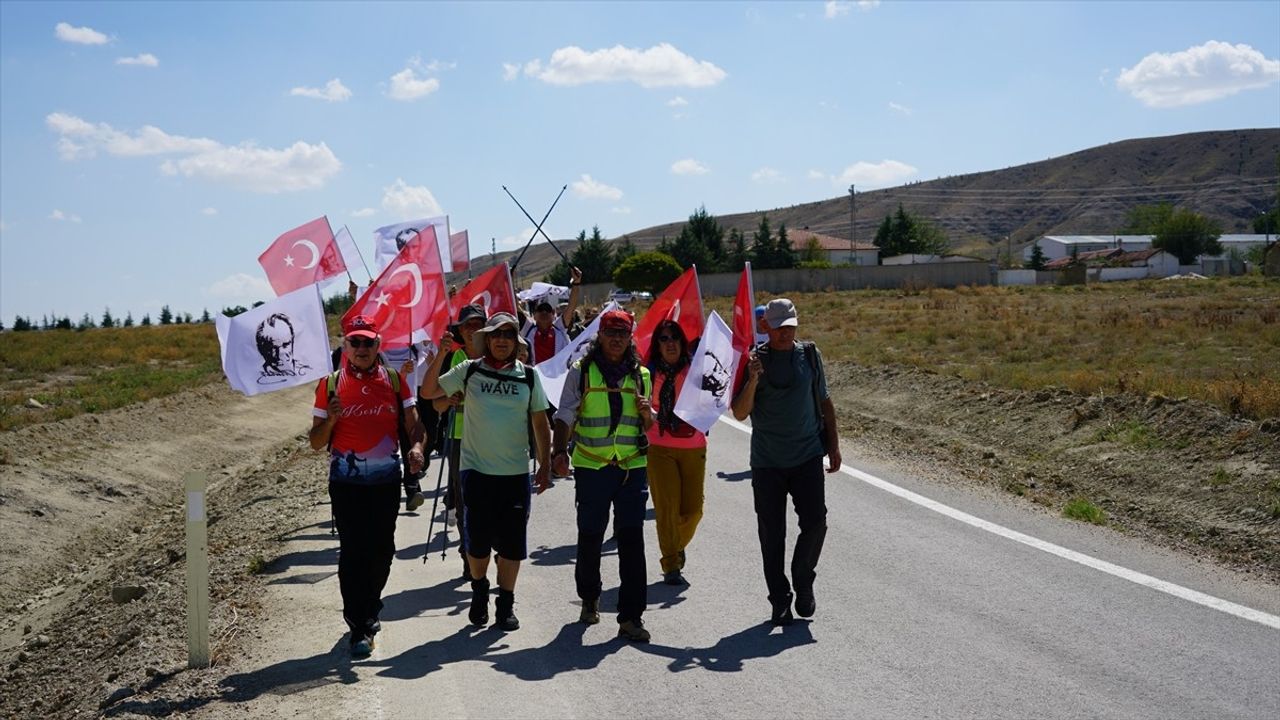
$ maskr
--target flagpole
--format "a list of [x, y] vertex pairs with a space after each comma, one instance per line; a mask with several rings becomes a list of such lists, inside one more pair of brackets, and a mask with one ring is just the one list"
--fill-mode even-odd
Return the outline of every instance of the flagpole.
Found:
[[362, 254], [359, 249], [358, 244], [355, 240], [354, 235], [350, 233], [349, 229], [344, 223], [344, 229], [346, 229], [358, 254], [369, 278], [369, 283], [372, 285], [373, 279]]
[[[528, 248], [540, 232], [565, 262], [569, 263], [568, 259], [542, 229], [543, 225], [567, 188], [567, 183], [562, 188], [556, 199], [548, 209], [541, 222], [535, 223], [535, 231], [512, 265], [513, 273], [518, 266]], [[532, 217], [514, 197], [504, 184], [502, 188], [517, 205], [528, 220], [534, 222]]]

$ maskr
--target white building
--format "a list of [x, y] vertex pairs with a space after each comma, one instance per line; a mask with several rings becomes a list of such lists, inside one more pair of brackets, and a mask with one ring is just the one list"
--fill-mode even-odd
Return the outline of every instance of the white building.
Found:
[[[1129, 252], [1148, 250], [1152, 247], [1152, 235], [1054, 235], [1042, 237], [1022, 251], [1024, 261], [1029, 261], [1034, 247], [1039, 244], [1047, 262], [1081, 253], [1116, 248]], [[1219, 242], [1223, 248], [1223, 256], [1228, 256], [1234, 251], [1243, 254], [1253, 246], [1266, 246], [1266, 236], [1257, 234], [1225, 234], [1219, 237]]]
[[879, 261], [879, 248], [873, 244], [861, 243], [853, 243], [845, 239], [813, 232], [805, 229], [787, 229], [788, 239], [796, 253], [803, 253], [815, 239], [825, 254], [825, 259], [834, 265], [876, 266]]

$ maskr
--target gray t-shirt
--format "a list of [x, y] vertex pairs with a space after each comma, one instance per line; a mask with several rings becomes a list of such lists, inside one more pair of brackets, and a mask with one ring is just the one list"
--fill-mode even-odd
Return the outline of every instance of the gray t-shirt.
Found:
[[[760, 353], [764, 369], [757, 384], [753, 409], [750, 415], [752, 426], [751, 467], [787, 468], [796, 466], [824, 454], [819, 432], [821, 407], [815, 407], [811, 383], [817, 382], [819, 399], [827, 399], [828, 395], [821, 355], [815, 345], [796, 344], [793, 350], [783, 351], [768, 349]], [[815, 377], [805, 353], [806, 348], [816, 354], [817, 373]]]

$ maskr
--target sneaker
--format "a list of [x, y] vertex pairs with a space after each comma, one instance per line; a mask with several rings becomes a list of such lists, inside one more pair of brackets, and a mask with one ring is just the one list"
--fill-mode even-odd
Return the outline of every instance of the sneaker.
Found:
[[668, 572], [663, 574], [663, 582], [668, 585], [675, 586], [683, 586], [690, 585], [679, 570]]
[[650, 634], [644, 627], [642, 620], [638, 619], [631, 621], [626, 621], [619, 624], [618, 637], [634, 642], [646, 643], [650, 641]]
[[580, 622], [590, 625], [598, 624], [600, 622], [599, 603], [599, 598], [591, 600], [583, 600], [582, 609], [580, 616]]
[[495, 626], [506, 632], [518, 630], [520, 626], [519, 621], [513, 612], [514, 598], [513, 592], [505, 591], [500, 589], [496, 602], [495, 609]]
[[771, 621], [774, 626], [784, 626], [792, 624], [794, 620], [791, 607], [793, 597], [790, 592], [784, 597], [777, 601], [771, 599], [772, 609]]
[[803, 618], [808, 618], [813, 616], [816, 610], [816, 600], [812, 589], [805, 591], [797, 590], [795, 600], [795, 613]]
[[412, 512], [423, 506], [425, 503], [425, 496], [419, 489], [407, 495], [405, 502], [405, 510], [408, 512]]
[[480, 579], [471, 581], [473, 595], [468, 617], [471, 623], [477, 627], [483, 627], [487, 625], [489, 620], [488, 602], [490, 585], [487, 579]]
[[370, 656], [375, 645], [373, 636], [369, 635], [364, 635], [355, 640], [351, 644], [350, 652], [353, 657], [362, 658]]

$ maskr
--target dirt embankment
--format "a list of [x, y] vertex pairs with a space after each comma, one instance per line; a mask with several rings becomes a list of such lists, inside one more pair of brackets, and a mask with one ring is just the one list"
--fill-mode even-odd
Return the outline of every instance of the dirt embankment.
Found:
[[[255, 652], [260, 598], [282, 535], [293, 533], [324, 499], [322, 459], [305, 442], [310, 392], [306, 388], [247, 400], [218, 385], [124, 409], [0, 434], [0, 557], [0, 663], [0, 717], [165, 716], [205, 705], [221, 696], [226, 659]], [[1059, 512], [1067, 500], [1082, 496], [1103, 509], [1114, 527], [1280, 581], [1280, 423], [1256, 423], [1231, 417], [1196, 402], [1124, 396], [1084, 397], [1062, 390], [1015, 392], [914, 370], [831, 363], [828, 373], [847, 448], [909, 467], [916, 462], [946, 477], [1000, 488]], [[190, 469], [210, 472], [211, 629], [214, 668], [186, 673], [182, 474]], [[114, 603], [110, 591], [119, 584], [146, 588], [141, 599]]]

